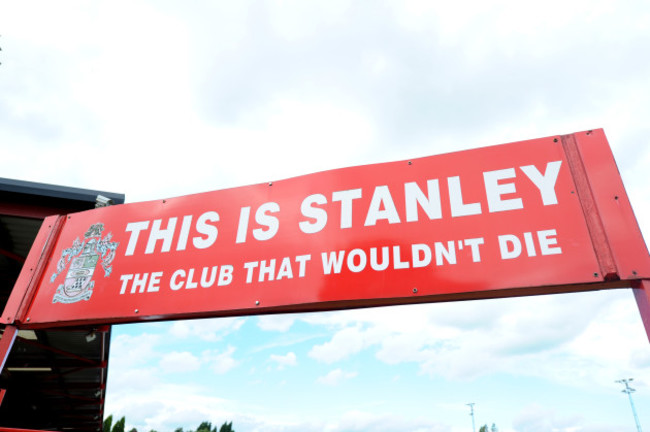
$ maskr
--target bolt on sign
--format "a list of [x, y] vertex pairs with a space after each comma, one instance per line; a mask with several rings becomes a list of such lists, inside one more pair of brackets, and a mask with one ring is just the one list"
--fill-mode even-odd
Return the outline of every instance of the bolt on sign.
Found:
[[333, 170], [268, 183], [154, 201], [106, 207], [46, 219], [1, 320], [29, 327], [155, 320], [323, 310], [396, 304], [487, 298], [636, 286], [640, 308], [649, 303], [644, 280], [650, 277], [650, 259], [602, 129], [409, 160]]

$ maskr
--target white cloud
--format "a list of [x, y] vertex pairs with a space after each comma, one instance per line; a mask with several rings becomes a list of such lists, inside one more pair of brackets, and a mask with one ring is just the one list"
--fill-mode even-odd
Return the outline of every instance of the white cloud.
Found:
[[[523, 2], [434, 2], [413, 0], [366, 7], [346, 1], [272, 3], [210, 2], [189, 6], [138, 0], [134, 2], [71, 2], [65, 9], [46, 1], [1, 3], [0, 128], [3, 176], [126, 193], [130, 202], [278, 179], [329, 168], [405, 158], [598, 127], [607, 131], [644, 235], [650, 238], [650, 207], [648, 126], [650, 59], [642, 54], [648, 46], [650, 8], [643, 2], [553, 0], [531, 7]], [[464, 380], [504, 373], [577, 387], [593, 385], [620, 393], [612, 381], [625, 376], [647, 377], [650, 353], [634, 302], [627, 294], [612, 292], [434, 305], [411, 306], [259, 318], [256, 328], [285, 334], [272, 340], [234, 341], [228, 338], [246, 329], [242, 318], [174, 322], [166, 335], [116, 335], [111, 345], [108, 412], [123, 412], [143, 430], [167, 430], [170, 424], [193, 427], [207, 418], [233, 418], [248, 431], [371, 431], [406, 429], [450, 430], [361, 411], [330, 413], [330, 419], [312, 421], [281, 414], [247, 417], [203, 388], [164, 385], [165, 371], [208, 361], [216, 373], [232, 372], [241, 361], [234, 354], [302, 343], [316, 336], [322, 339], [308, 353], [308, 358], [342, 367], [328, 379], [344, 379], [349, 362], [369, 353], [399, 371], [400, 383], [410, 376], [399, 367], [414, 365], [426, 379]], [[572, 416], [534, 405], [517, 418], [518, 430], [597, 428]], [[226, 341], [227, 349], [207, 351], [199, 358], [184, 347], [166, 357], [167, 344], [197, 340], [205, 342]], [[296, 320], [313, 328], [311, 335], [294, 334]], [[292, 362], [289, 354], [270, 361]], [[638, 378], [639, 394], [646, 382]]]
[[233, 355], [236, 350], [235, 346], [228, 346], [224, 352], [220, 352], [216, 350], [207, 350], [202, 353], [202, 360], [210, 365], [213, 371], [218, 374], [224, 374], [238, 365], [239, 361], [234, 358]]
[[201, 364], [199, 359], [191, 353], [186, 351], [183, 352], [173, 351], [163, 355], [159, 363], [161, 370], [166, 373], [189, 372], [198, 370]]
[[116, 401], [130, 393], [146, 391], [151, 388], [161, 384], [161, 376], [159, 368], [142, 368], [134, 367], [125, 369], [113, 368], [111, 364], [111, 376], [107, 383], [107, 390]]
[[210, 319], [189, 320], [181, 321], [174, 321], [171, 325], [169, 332], [171, 336], [182, 339], [191, 338], [198, 338], [204, 341], [211, 342], [216, 342], [222, 340], [224, 336], [239, 329], [245, 322], [247, 318], [214, 318]]
[[354, 378], [359, 374], [356, 372], [347, 372], [337, 368], [331, 371], [325, 375], [317, 378], [316, 382], [324, 385], [331, 386], [335, 386], [340, 384], [344, 381]]
[[337, 421], [328, 421], [322, 430], [330, 432], [357, 431], [361, 432], [370, 430], [380, 432], [386, 432], [398, 430], [406, 430], [414, 432], [449, 432], [449, 426], [442, 423], [435, 422], [425, 418], [426, 416], [406, 417], [387, 412], [379, 414], [375, 412], [370, 412], [356, 409], [347, 411]]
[[136, 335], [122, 334], [112, 339], [111, 344], [111, 369], [125, 369], [132, 368], [144, 365], [157, 358], [158, 352], [156, 348], [161, 339], [158, 334], [143, 333]]
[[283, 369], [290, 366], [297, 366], [297, 358], [294, 352], [289, 352], [285, 355], [281, 355], [271, 354], [270, 356], [270, 360], [275, 363], [276, 363], [279, 370]]
[[295, 316], [286, 314], [284, 315], [266, 315], [258, 317], [258, 327], [263, 330], [268, 331], [274, 331], [285, 332], [289, 330], [292, 326], [295, 321]]
[[[388, 364], [414, 363], [419, 365], [421, 372], [429, 375], [464, 380], [501, 371], [508, 371], [530, 376], [538, 376], [579, 385], [582, 375], [599, 376], [606, 383], [613, 370], [635, 374], [641, 373], [647, 363], [643, 359], [650, 358], [650, 348], [639, 347], [639, 341], [644, 339], [643, 329], [630, 290], [548, 296], [390, 308], [390, 313], [381, 308], [355, 315], [356, 321], [349, 312], [322, 317], [323, 321], [335, 326], [337, 322], [341, 325], [328, 342], [313, 346], [308, 356], [324, 363], [340, 362], [368, 349], [376, 350], [377, 359]], [[614, 347], [606, 353], [598, 353], [604, 345]], [[308, 315], [305, 319], [313, 323], [317, 318]], [[627, 329], [621, 337], [621, 325]]]
[[320, 345], [314, 345], [307, 355], [317, 360], [327, 363], [332, 363], [346, 358], [361, 351], [364, 347], [364, 333], [359, 327], [348, 327], [337, 332], [330, 341]]
[[520, 411], [514, 419], [512, 424], [514, 431], [521, 432], [545, 432], [549, 431], [566, 432], [574, 432], [578, 431], [593, 432], [603, 432], [619, 430], [623, 430], [620, 425], [595, 423], [591, 419], [580, 416], [568, 416], [560, 414], [553, 409], [534, 403], [526, 406]]
[[126, 392], [118, 397], [109, 397], [106, 403], [106, 413], [119, 413], [127, 418], [127, 430], [135, 426], [139, 430], [157, 430], [166, 431], [181, 426], [186, 428], [198, 426], [202, 421], [212, 418], [233, 418], [234, 414], [229, 402], [225, 399], [206, 395], [206, 389], [193, 385], [160, 384], [144, 389], [140, 389], [136, 392]]

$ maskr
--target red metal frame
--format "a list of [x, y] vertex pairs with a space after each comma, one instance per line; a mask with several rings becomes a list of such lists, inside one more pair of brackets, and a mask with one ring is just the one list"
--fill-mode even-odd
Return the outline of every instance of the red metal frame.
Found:
[[0, 255], [2, 255], [13, 260], [18, 262], [22, 264], [25, 262], [26, 258], [22, 256], [16, 254], [10, 251], [8, 251], [4, 249], [0, 249]]
[[[40, 319], [35, 319], [36, 311], [53, 308], [49, 300], [39, 309], [30, 302], [42, 277], [44, 257], [50, 257], [52, 249], [64, 224], [71, 217], [70, 230], [65, 230], [66, 236], [76, 235], [78, 220], [108, 218], [108, 211], [122, 224], [121, 214], [139, 214], [143, 217], [154, 209], [163, 215], [166, 207], [191, 206], [196, 203], [184, 197], [161, 202], [141, 203], [122, 209], [117, 207], [97, 211], [47, 218], [39, 234], [3, 316], [5, 323], [15, 322], [27, 329], [55, 325], [88, 325], [136, 321], [148, 319], [173, 319], [269, 313], [326, 310], [394, 304], [461, 300], [629, 287], [637, 281], [650, 277], [650, 260], [610, 149], [603, 131], [599, 129], [556, 137], [545, 138], [496, 147], [479, 153], [494, 159], [505, 151], [518, 153], [512, 160], [535, 160], [537, 153], [553, 155], [541, 157], [565, 158], [572, 182], [564, 181], [562, 193], [568, 194], [566, 187], [575, 187], [580, 225], [564, 227], [565, 231], [585, 231], [584, 237], [575, 237], [574, 242], [581, 245], [581, 254], [591, 254], [590, 241], [596, 261], [581, 263], [579, 276], [569, 280], [560, 268], [553, 278], [533, 278], [533, 272], [515, 284], [477, 286], [473, 279], [453, 282], [459, 285], [456, 291], [432, 291], [420, 281], [418, 295], [407, 296], [395, 291], [376, 297], [365, 291], [347, 293], [354, 287], [341, 285], [341, 279], [330, 278], [315, 296], [296, 297], [301, 291], [293, 290], [293, 298], [282, 298], [290, 289], [268, 292], [256, 287], [260, 302], [238, 299], [241, 294], [233, 293], [231, 297], [219, 297], [221, 309], [180, 307], [180, 292], [176, 293], [176, 305], [173, 313], [166, 309], [148, 317], [145, 304], [137, 304], [136, 297], [121, 296], [119, 302], [101, 302], [101, 308], [95, 311], [97, 304], [83, 304], [83, 309], [53, 323], [41, 314]], [[355, 184], [363, 184], [356, 178], [363, 173], [370, 188], [378, 171], [392, 170], [403, 176], [402, 164], [398, 162], [315, 174], [304, 179], [278, 182], [272, 189], [265, 184], [225, 191], [227, 197], [241, 200], [241, 196], [262, 196], [279, 200], [291, 193], [305, 193], [318, 178], [327, 181], [353, 176]], [[468, 164], [476, 170], [485, 166], [486, 161], [466, 158]], [[572, 212], [563, 216], [576, 217], [574, 202], [565, 195], [565, 205]], [[290, 253], [268, 242], [269, 254]], [[411, 171], [426, 163], [425, 158], [407, 165]], [[496, 220], [485, 213], [486, 224], [503, 221], [505, 215]], [[442, 160], [456, 160], [461, 154], [441, 155]], [[115, 232], [117, 240], [126, 244], [125, 235]], [[127, 313], [117, 312], [116, 306], [128, 309]], [[129, 272], [148, 271], [134, 266]], [[162, 254], [157, 265], [164, 266]], [[373, 240], [360, 237], [355, 242]], [[196, 296], [191, 300], [204, 305]], [[575, 252], [571, 259], [578, 258]]]
[[[0, 374], [3, 370], [10, 353], [13, 345], [17, 336], [18, 330], [16, 326], [11, 325], [7, 325], [4, 329], [2, 336], [0, 339]], [[0, 389], [0, 406], [3, 400], [6, 393], [6, 389]]]
[[[4, 327], [4, 331], [0, 340], [0, 374], [3, 369], [12, 347], [15, 341], [17, 335], [18, 329], [15, 325], [8, 325]], [[4, 397], [4, 391], [1, 396]], [[0, 402], [1, 404], [1, 397]]]
[[[600, 268], [600, 272], [605, 280], [611, 280], [618, 279], [617, 270], [603, 225], [601, 218], [596, 205], [595, 199], [588, 174], [582, 157], [576, 141], [576, 134], [566, 135], [561, 137], [562, 143], [576, 187], [576, 191], [580, 200], [582, 206], [585, 219]], [[592, 146], [589, 150], [593, 150]]]
[[7, 324], [22, 322], [24, 313], [29, 306], [49, 256], [55, 243], [56, 238], [64, 222], [65, 216], [50, 216], [45, 219], [33, 243], [32, 247], [5, 307], [3, 315]]
[[[453, 282], [460, 286], [457, 291], [427, 291], [428, 287], [420, 285], [416, 295], [408, 296], [397, 293], [375, 297], [364, 290], [351, 296], [346, 290], [352, 287], [341, 286], [340, 279], [329, 279], [316, 296], [295, 297], [302, 291], [294, 291], [288, 301], [281, 295], [292, 290], [280, 290], [268, 294], [257, 288], [257, 295], [268, 295], [259, 302], [237, 299], [242, 294], [234, 292], [218, 310], [207, 308], [191, 309], [175, 308], [173, 313], [166, 310], [147, 316], [146, 305], [137, 304], [136, 297], [120, 297], [120, 302], [113, 304], [102, 302], [99, 315], [90, 303], [66, 318], [33, 318], [37, 307], [32, 307], [32, 298], [42, 277], [44, 263], [51, 259], [52, 249], [65, 222], [72, 217], [69, 225], [75, 229], [65, 231], [67, 237], [76, 234], [74, 222], [85, 227], [86, 221], [100, 217], [99, 213], [84, 213], [47, 218], [39, 234], [3, 315], [4, 322], [17, 324], [25, 328], [36, 328], [53, 325], [104, 324], [152, 319], [156, 320], [340, 309], [383, 305], [462, 300], [629, 287], [644, 279], [650, 279], [650, 259], [603, 130], [590, 131], [517, 143], [516, 147], [507, 147], [508, 151], [516, 150], [520, 158], [527, 159], [537, 151], [545, 152], [553, 148], [553, 158], [565, 156], [578, 199], [578, 214], [582, 213], [584, 219], [575, 229], [587, 233], [573, 241], [582, 245], [585, 255], [591, 253], [588, 241], [592, 244], [595, 261], [582, 263], [579, 277], [568, 279], [559, 270], [554, 279], [527, 279], [528, 285], [520, 279], [519, 284], [476, 286], [472, 279]], [[395, 163], [319, 174], [296, 186], [294, 179], [276, 183], [272, 191], [266, 184], [226, 191], [226, 197], [241, 199], [241, 195], [262, 196], [278, 200], [287, 196], [285, 186], [291, 192], [304, 193], [315, 180], [365, 175], [372, 176], [401, 163]], [[122, 210], [116, 207], [98, 211], [110, 212], [117, 221], [119, 214], [147, 214], [151, 209], [163, 213], [166, 207], [194, 205], [182, 197], [168, 202], [141, 203]], [[127, 314], [117, 315], [108, 305], [130, 309]], [[469, 158], [467, 162], [479, 167], [484, 162]], [[38, 311], [52, 306], [49, 298]], [[416, 160], [410, 167], [417, 167], [426, 161]], [[146, 271], [134, 266], [129, 272]], [[566, 179], [562, 193], [568, 194]], [[278, 255], [286, 250], [270, 249]], [[123, 232], [120, 242], [127, 243]], [[109, 218], [108, 213], [102, 213], [101, 218]], [[441, 155], [448, 159], [460, 156]], [[505, 145], [496, 154], [503, 154]], [[490, 149], [490, 157], [496, 157]], [[644, 323], [650, 319], [644, 315]], [[639, 286], [646, 292], [642, 282]], [[29, 309], [32, 319], [26, 314]], [[647, 313], [640, 307], [642, 315]], [[574, 253], [571, 259], [579, 257]]]
[[35, 219], [43, 219], [54, 214], [59, 213], [66, 210], [60, 208], [56, 208], [27, 204], [14, 203], [0, 202], [0, 214], [4, 215], [11, 216]]
[[[556, 285], [514, 287], [506, 289], [468, 290], [464, 292], [427, 294], [410, 297], [388, 298], [348, 298], [310, 303], [279, 305], [223, 310], [218, 313], [206, 312], [159, 316], [154, 319], [173, 319], [286, 312], [301, 312], [400, 304], [494, 298], [632, 287], [647, 336], [650, 341], [650, 257], [624, 187], [613, 156], [603, 130], [598, 129], [551, 138], [556, 143], [560, 141], [572, 178], [597, 262], [593, 282]], [[67, 220], [66, 216], [51, 216], [46, 218], [37, 236], [29, 256], [25, 259], [23, 268], [3, 314], [3, 321], [6, 325], [0, 344], [0, 373], [3, 368], [16, 337], [19, 328], [36, 328], [50, 326], [58, 323], [30, 323], [27, 314], [59, 235]], [[0, 204], [0, 213], [17, 216], [40, 218], [49, 214], [49, 209]], [[134, 321], [136, 317], [121, 318], [83, 319], [65, 324], [102, 324]], [[0, 432], [37, 432], [31, 430], [0, 427]], [[22, 257], [12, 256], [0, 249], [0, 253], [22, 262]], [[62, 351], [55, 351], [78, 360], [86, 360]], [[98, 365], [91, 362], [89, 366], [107, 368], [105, 361]], [[0, 389], [0, 404], [7, 390]]]
[[647, 334], [650, 341], [650, 280], [645, 279], [640, 281], [634, 286], [633, 290], [639, 311]]
[[612, 152], [602, 129], [573, 134], [585, 168], [586, 174], [594, 200], [594, 212], [600, 216], [608, 244], [620, 279], [636, 280], [650, 278], [650, 257], [626, 192]]
[[603, 231], [604, 241], [593, 242], [601, 246], [601, 253], [612, 254], [606, 258], [612, 261], [618, 278], [625, 280], [634, 280], [631, 284], [648, 339], [650, 340], [650, 256], [627, 195], [613, 155], [603, 130], [598, 129], [571, 135], [585, 171], [584, 175], [588, 183], [593, 201], [593, 208], [589, 209], [589, 213], [597, 215]]

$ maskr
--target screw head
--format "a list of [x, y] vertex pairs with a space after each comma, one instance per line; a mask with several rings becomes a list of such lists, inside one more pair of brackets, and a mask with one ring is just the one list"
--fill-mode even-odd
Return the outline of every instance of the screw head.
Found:
[[255, 305], [259, 305], [260, 303], [260, 301], [258, 300], [256, 300]]
[[417, 293], [418, 291], [418, 289], [417, 288], [413, 288], [412, 291], [413, 293]]

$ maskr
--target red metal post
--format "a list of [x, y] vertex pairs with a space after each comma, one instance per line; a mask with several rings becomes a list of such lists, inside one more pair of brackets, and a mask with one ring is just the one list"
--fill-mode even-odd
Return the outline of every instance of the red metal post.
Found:
[[[5, 328], [1, 338], [0, 339], [0, 372], [1, 374], [5, 364], [17, 335], [18, 331], [17, 327], [8, 324]], [[7, 389], [0, 389], [0, 406], [5, 395]]]
[[18, 328], [12, 325], [7, 325], [5, 328], [1, 338], [0, 339], [0, 374], [3, 369], [12, 347], [18, 332]]
[[32, 247], [4, 309], [1, 322], [8, 324], [20, 323], [23, 319], [22, 315], [25, 313], [31, 302], [31, 300], [48, 257], [53, 247], [57, 236], [65, 220], [64, 216], [48, 216], [44, 221], [33, 243]]
[[650, 257], [624, 186], [610, 147], [602, 129], [573, 134], [584, 167], [593, 198], [593, 207], [592, 211], [597, 213], [605, 233], [605, 239], [609, 247], [618, 276], [624, 280], [637, 280], [650, 278]]
[[[606, 280], [613, 280], [618, 279], [617, 269], [608, 240], [607, 233], [603, 225], [600, 214], [598, 210], [590, 177], [577, 143], [577, 134], [571, 134], [560, 137], [575, 184], [577, 193], [583, 209], [585, 219], [600, 268], [601, 274]], [[593, 146], [588, 149], [594, 150]]]
[[640, 281], [638, 285], [633, 290], [636, 300], [641, 316], [649, 341], [650, 341], [650, 280], [646, 279]]
[[[593, 199], [589, 212], [597, 214], [603, 229], [604, 238], [607, 248], [602, 249], [610, 254], [617, 277], [634, 281], [632, 285], [639, 310], [649, 341], [650, 339], [650, 256], [628, 198], [612, 152], [602, 128], [590, 131], [572, 134], [574, 146], [578, 150]], [[594, 240], [594, 247], [600, 245]]]

